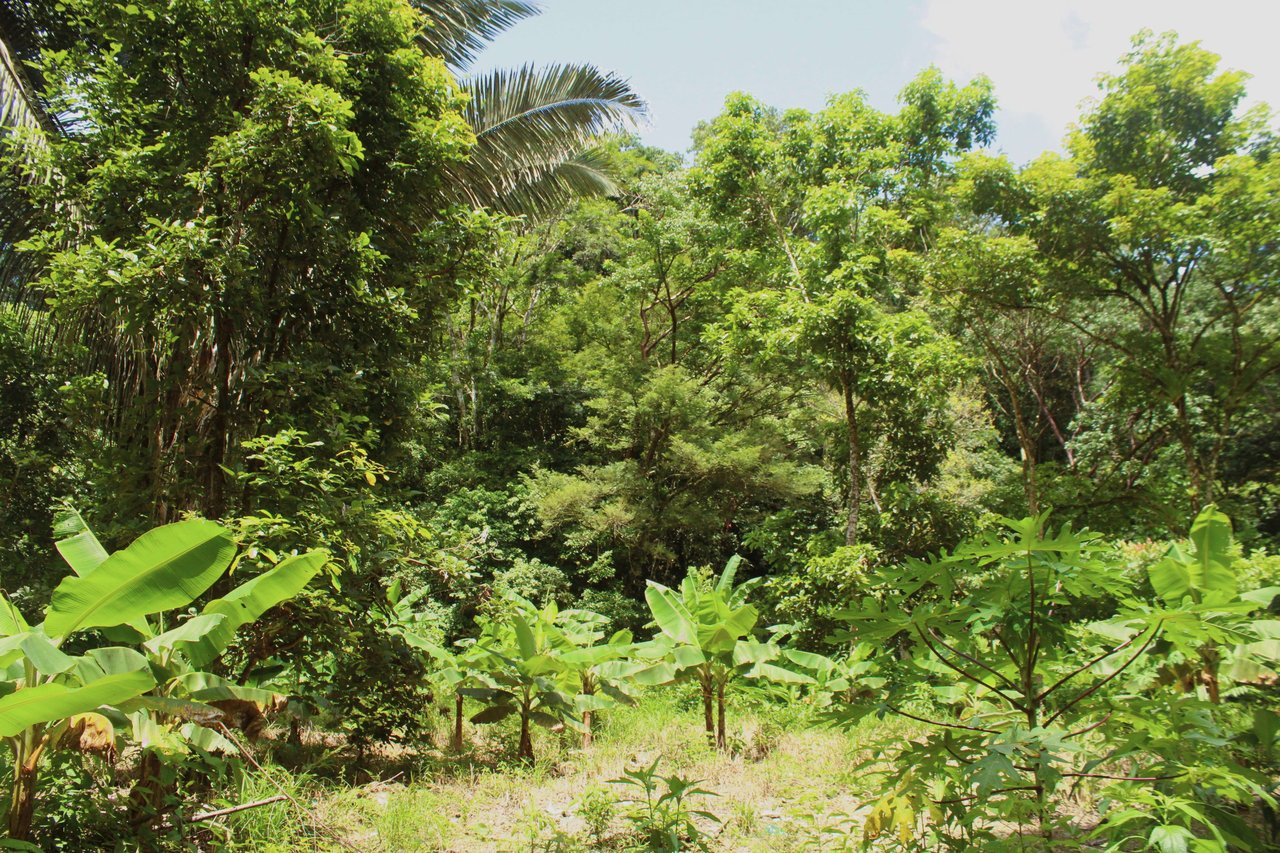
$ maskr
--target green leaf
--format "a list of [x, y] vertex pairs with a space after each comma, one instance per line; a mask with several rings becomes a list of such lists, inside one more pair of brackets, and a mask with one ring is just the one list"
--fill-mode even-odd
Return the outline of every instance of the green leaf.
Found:
[[529, 713], [529, 719], [533, 722], [545, 728], [552, 729], [563, 724], [563, 721], [551, 714], [541, 711], [534, 710]]
[[676, 648], [672, 654], [672, 659], [678, 669], [685, 669], [702, 665], [707, 663], [707, 658], [699, 648], [695, 646], [682, 646]]
[[817, 683], [813, 677], [807, 674], [794, 671], [769, 663], [758, 663], [751, 667], [746, 674], [750, 677], [761, 678], [780, 683], [803, 684], [813, 684]]
[[498, 722], [515, 713], [515, 708], [510, 705], [499, 705], [482, 710], [470, 718], [471, 722], [478, 724], [490, 724]]
[[1161, 825], [1153, 828], [1149, 837], [1149, 845], [1155, 847], [1163, 853], [1187, 853], [1189, 842], [1195, 837], [1187, 828], [1175, 825]]
[[26, 633], [19, 642], [20, 647], [37, 671], [46, 676], [53, 676], [67, 671], [75, 665], [75, 659], [62, 652], [46, 637], [42, 634], [36, 633]]
[[241, 585], [225, 596], [211, 602], [203, 608], [202, 614], [209, 616], [222, 616], [223, 620], [208, 633], [186, 645], [184, 651], [195, 666], [202, 667], [217, 659], [234, 638], [237, 629], [256, 620], [272, 607], [295, 596], [304, 588], [329, 560], [329, 554], [323, 550], [315, 550], [285, 559], [263, 574]]
[[1171, 605], [1177, 605], [1192, 589], [1192, 576], [1187, 564], [1171, 556], [1168, 556], [1149, 567], [1148, 575], [1154, 591], [1166, 602]]
[[679, 601], [671, 590], [659, 584], [649, 581], [645, 596], [655, 622], [662, 632], [677, 642], [693, 646], [698, 645], [698, 632], [696, 623], [684, 605]]
[[1195, 546], [1195, 562], [1193, 566], [1193, 584], [1199, 589], [1223, 599], [1233, 598], [1236, 593], [1236, 574], [1230, 567], [1231, 559], [1230, 548], [1232, 540], [1231, 522], [1228, 517], [1211, 504], [1201, 511], [1193, 523], [1190, 537]]
[[10, 636], [28, 631], [29, 627], [22, 615], [3, 593], [0, 593], [0, 637]]
[[57, 682], [21, 689], [0, 699], [0, 737], [11, 737], [36, 724], [54, 721], [93, 710], [103, 705], [112, 705], [140, 695], [156, 685], [149, 671], [134, 671], [105, 677], [82, 687], [73, 688]]
[[165, 651], [171, 649], [180, 642], [195, 642], [214, 630], [227, 618], [221, 614], [205, 614], [190, 618], [177, 627], [145, 642], [144, 647], [153, 654], [160, 654]]
[[68, 576], [55, 590], [46, 615], [45, 632], [51, 636], [62, 637], [85, 628], [121, 625], [153, 613], [187, 605], [206, 590], [225, 570], [234, 556], [235, 546], [228, 532], [213, 522], [194, 520], [163, 526], [146, 533], [124, 550], [115, 553], [83, 577]]
[[1246, 592], [1240, 594], [1240, 598], [1250, 602], [1258, 604], [1265, 608], [1270, 607], [1277, 596], [1280, 596], [1280, 587], [1272, 586]]
[[54, 524], [54, 534], [57, 539], [55, 546], [66, 562], [77, 576], [83, 576], [94, 569], [108, 558], [107, 552], [76, 510], [68, 508], [57, 515]]
[[633, 677], [637, 684], [648, 686], [655, 686], [669, 683], [675, 680], [677, 676], [677, 672], [674, 666], [668, 662], [662, 661], [637, 671]]
[[725, 568], [720, 577], [715, 587], [715, 592], [722, 598], [727, 600], [732, 591], [737, 569], [741, 561], [741, 555], [734, 554], [727, 562]]
[[521, 614], [513, 614], [510, 620], [521, 655], [526, 659], [532, 659], [538, 654], [537, 643], [530, 625]]

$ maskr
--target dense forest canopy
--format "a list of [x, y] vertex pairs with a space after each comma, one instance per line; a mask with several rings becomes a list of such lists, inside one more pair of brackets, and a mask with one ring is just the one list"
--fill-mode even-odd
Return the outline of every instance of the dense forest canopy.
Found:
[[[971, 550], [1009, 517], [1040, 520], [1017, 530], [1030, 555], [1078, 570], [1079, 586], [1058, 587], [1060, 619], [1112, 618], [1128, 595], [1059, 524], [1123, 542], [1176, 538], [1234, 520], [1235, 557], [1261, 565], [1280, 544], [1280, 144], [1267, 107], [1243, 108], [1247, 80], [1195, 43], [1144, 32], [1056, 153], [1020, 165], [992, 152], [998, 92], [983, 78], [958, 83], [926, 68], [885, 112], [855, 90], [814, 112], [781, 108], [737, 92], [696, 131], [688, 158], [643, 146], [629, 132], [646, 107], [621, 78], [581, 65], [467, 76], [464, 68], [489, 39], [534, 11], [530, 4], [391, 0], [134, 1], [0, 4], [7, 68], [0, 197], [0, 580], [6, 606], [28, 615], [65, 608], [58, 541], [87, 532], [104, 557], [159, 524], [217, 520], [227, 560], [187, 602], [232, 595], [240, 582], [279, 571], [290, 554], [320, 554], [277, 608], [260, 608], [219, 655], [187, 656], [219, 677], [293, 696], [363, 749], [413, 737], [437, 671], [466, 671], [449, 650], [459, 638], [603, 637], [656, 622], [676, 646], [690, 641], [660, 613], [702, 613], [692, 576], [734, 560], [719, 607], [740, 614], [749, 588], [762, 625], [781, 625], [798, 655], [827, 651], [858, 602], [887, 602], [894, 587], [921, 596], [894, 606], [939, 607], [918, 558], [955, 551], [973, 585], [952, 591], [958, 607], [981, 607], [992, 557]], [[509, 672], [483, 689], [524, 724], [519, 749], [533, 755], [527, 720], [558, 712], [556, 696]], [[724, 747], [724, 690], [743, 661], [733, 660], [699, 669], [709, 729], [716, 689]], [[940, 638], [983, 634], [989, 624], [928, 623]], [[1039, 655], [1034, 615], [1021, 659], [1029, 681]], [[500, 606], [515, 599], [527, 624], [508, 637]], [[1131, 613], [1126, 644], [1163, 630]], [[557, 608], [593, 611], [573, 635]], [[1020, 682], [1019, 713], [1049, 695]], [[899, 627], [845, 639], [902, 643]]]

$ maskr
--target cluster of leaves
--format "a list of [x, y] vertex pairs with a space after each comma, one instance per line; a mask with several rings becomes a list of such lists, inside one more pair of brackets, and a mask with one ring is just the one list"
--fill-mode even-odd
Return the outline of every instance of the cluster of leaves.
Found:
[[[205, 671], [227, 648], [238, 629], [303, 589], [328, 558], [322, 550], [295, 556], [204, 605], [200, 612], [165, 623], [162, 614], [190, 604], [213, 586], [235, 561], [237, 548], [228, 531], [210, 521], [190, 520], [154, 529], [123, 550], [109, 554], [73, 511], [61, 518], [58, 548], [72, 571], [57, 587], [40, 623], [32, 627], [8, 598], [0, 597], [0, 732], [12, 754], [13, 769], [7, 834], [20, 842], [30, 839], [41, 762], [57, 749], [99, 750], [114, 754], [118, 728], [129, 732], [128, 738], [149, 753], [232, 750], [218, 700], [252, 701], [263, 697]], [[129, 806], [154, 820], [146, 808], [158, 783], [144, 769]], [[71, 656], [62, 649], [72, 639], [84, 651]], [[111, 646], [85, 636], [94, 631]]]
[[[1254, 833], [1237, 811], [1270, 796], [1264, 773], [1221, 752], [1242, 745], [1221, 702], [1222, 682], [1253, 681], [1280, 662], [1272, 641], [1280, 624], [1265, 613], [1280, 587], [1239, 592], [1229, 520], [1210, 506], [1193, 523], [1190, 550], [1176, 543], [1147, 571], [1154, 598], [1145, 598], [1134, 577], [1120, 570], [1115, 550], [1095, 534], [1075, 533], [1066, 527], [1046, 534], [1044, 516], [1009, 522], [1007, 534], [990, 533], [934, 560], [914, 562], [893, 574], [894, 593], [843, 613], [856, 638], [878, 644], [897, 638], [932, 695], [926, 709], [904, 689], [836, 711], [846, 721], [871, 713], [899, 715], [927, 725], [930, 734], [903, 747], [887, 748], [878, 759], [892, 762], [884, 795], [874, 803], [864, 830], [868, 841], [886, 835], [952, 849], [1027, 844], [1058, 850], [1059, 838], [1083, 841], [1082, 832], [1059, 807], [1062, 797], [1082, 785], [1100, 787], [1109, 806], [1095, 834], [1123, 847], [1137, 836], [1155, 850], [1184, 849], [1191, 838], [1197, 850], [1255, 849]], [[1003, 823], [1018, 827], [1016, 839], [995, 828]]]

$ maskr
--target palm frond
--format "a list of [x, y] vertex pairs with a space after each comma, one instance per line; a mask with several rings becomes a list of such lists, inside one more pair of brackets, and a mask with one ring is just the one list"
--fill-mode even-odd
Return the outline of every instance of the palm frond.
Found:
[[599, 194], [613, 192], [602, 160], [590, 151], [600, 136], [630, 129], [646, 118], [647, 105], [622, 77], [589, 65], [558, 64], [540, 68], [528, 65], [512, 70], [499, 70], [461, 82], [470, 97], [466, 116], [476, 135], [476, 145], [468, 162], [454, 169], [453, 184], [460, 200], [510, 213], [536, 214], [562, 203], [564, 193]]
[[565, 161], [544, 164], [513, 177], [511, 184], [492, 207], [510, 215], [519, 215], [535, 218], [563, 207], [575, 198], [615, 195], [620, 191], [608, 171], [609, 164], [592, 150]]
[[479, 51], [498, 35], [520, 21], [539, 14], [540, 8], [530, 0], [413, 0], [413, 5], [428, 19], [429, 27], [420, 38], [420, 44], [428, 54], [442, 58], [451, 68], [466, 69]]
[[9, 130], [16, 129], [29, 131], [34, 135], [45, 131], [47, 127], [47, 119], [36, 99], [29, 81], [13, 58], [4, 41], [0, 38], [0, 125]]

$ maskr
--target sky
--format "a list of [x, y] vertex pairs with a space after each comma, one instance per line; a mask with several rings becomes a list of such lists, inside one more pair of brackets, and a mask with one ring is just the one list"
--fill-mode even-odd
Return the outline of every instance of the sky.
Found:
[[587, 62], [622, 74], [650, 104], [651, 122], [640, 131], [645, 143], [684, 152], [695, 124], [716, 116], [728, 92], [745, 91], [778, 108], [820, 109], [829, 95], [861, 88], [879, 109], [894, 110], [897, 91], [930, 63], [958, 81], [983, 73], [992, 79], [1000, 106], [996, 147], [1020, 163], [1057, 148], [1084, 100], [1097, 94], [1096, 76], [1113, 70], [1139, 29], [1172, 30], [1222, 56], [1222, 67], [1250, 72], [1249, 99], [1280, 106], [1280, 50], [1274, 45], [1280, 24], [1280, 3], [1275, 0], [1008, 0], [578, 0], [541, 0], [542, 14], [503, 33], [480, 57], [473, 70], [566, 61]]

